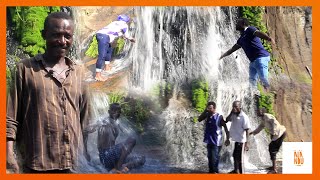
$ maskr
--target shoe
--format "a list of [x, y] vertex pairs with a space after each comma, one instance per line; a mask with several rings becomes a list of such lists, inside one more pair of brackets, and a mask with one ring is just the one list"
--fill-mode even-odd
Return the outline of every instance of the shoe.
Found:
[[228, 172], [228, 174], [237, 174], [235, 170], [231, 170], [233, 171]]
[[273, 167], [271, 166], [269, 167], [267, 167], [266, 170], [270, 170], [269, 171], [273, 169]]

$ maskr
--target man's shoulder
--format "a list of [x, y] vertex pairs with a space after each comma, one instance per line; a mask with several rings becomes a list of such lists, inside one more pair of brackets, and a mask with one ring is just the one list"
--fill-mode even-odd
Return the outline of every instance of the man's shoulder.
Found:
[[253, 26], [249, 26], [246, 30], [245, 32], [247, 33], [245, 34], [254, 35], [252, 34], [258, 30], [257, 28]]
[[40, 61], [42, 57], [42, 54], [39, 54], [33, 57], [23, 59], [18, 62], [16, 63], [18, 64], [16, 64], [19, 69], [19, 67], [22, 68], [20, 67], [30, 68], [34, 66], [35, 64], [35, 62]]
[[248, 30], [252, 30], [250, 31], [254, 30], [254, 31], [258, 30], [258, 28], [254, 26], [250, 26], [249, 25]]
[[271, 114], [267, 113], [264, 113], [264, 117], [268, 119], [275, 119], [275, 117]]
[[243, 111], [241, 111], [240, 116], [241, 116], [245, 119], [249, 119], [249, 116]]

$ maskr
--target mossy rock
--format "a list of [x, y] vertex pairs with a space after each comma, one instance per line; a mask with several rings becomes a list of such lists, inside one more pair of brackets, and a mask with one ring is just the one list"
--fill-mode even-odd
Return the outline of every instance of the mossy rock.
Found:
[[258, 107], [261, 108], [262, 108], [262, 107], [266, 109], [267, 113], [275, 115], [273, 108], [274, 98], [273, 94], [269, 93], [265, 93], [262, 91], [262, 87], [259, 83], [258, 85], [258, 89], [260, 92], [260, 96], [258, 102]]
[[199, 112], [203, 112], [206, 107], [207, 101], [208, 101], [209, 91], [208, 82], [207, 82], [204, 80], [194, 80], [192, 83], [192, 103], [194, 108]]
[[20, 42], [24, 51], [31, 56], [34, 56], [39, 53], [43, 53], [45, 48], [45, 41], [40, 34], [44, 27], [44, 21], [48, 14], [54, 12], [60, 11], [60, 7], [37, 6], [30, 6], [28, 7], [10, 7], [8, 8], [11, 15], [11, 21], [13, 25], [13, 30], [16, 37]]

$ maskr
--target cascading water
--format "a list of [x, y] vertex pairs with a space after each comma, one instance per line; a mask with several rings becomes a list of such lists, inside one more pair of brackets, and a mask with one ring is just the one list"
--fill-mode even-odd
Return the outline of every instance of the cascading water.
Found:
[[[187, 99], [188, 89], [192, 80], [204, 77], [209, 83], [210, 99], [217, 103], [217, 111], [222, 113], [225, 117], [229, 114], [233, 100], [242, 100], [243, 110], [249, 115], [253, 129], [257, 126], [259, 121], [255, 114], [255, 105], [248, 81], [248, 61], [242, 50], [237, 52], [223, 60], [218, 60], [219, 56], [236, 42], [238, 36], [235, 30], [234, 25], [237, 9], [233, 7], [140, 7], [135, 9], [136, 17], [136, 37], [137, 41], [128, 55], [133, 64], [132, 87], [137, 87], [146, 93], [156, 85], [166, 82], [174, 85], [174, 95], [169, 101], [169, 105], [159, 117], [163, 124], [166, 141], [166, 146], [171, 164], [176, 167], [182, 167], [193, 169], [206, 167], [207, 162], [205, 145], [202, 143], [203, 125], [199, 123], [195, 124], [192, 117], [197, 116], [191, 108]], [[269, 156], [267, 152], [267, 139], [264, 132], [254, 138], [250, 138], [250, 150], [246, 155], [246, 170], [250, 173], [261, 172], [258, 167], [265, 167], [269, 162]], [[232, 160], [231, 155], [234, 148], [229, 146], [222, 151], [221, 171], [226, 172], [232, 169]]]
[[[243, 104], [243, 110], [249, 115], [253, 129], [259, 124], [255, 112], [255, 105], [248, 81], [248, 61], [241, 49], [223, 60], [218, 60], [219, 56], [236, 42], [238, 36], [235, 30], [234, 23], [238, 8], [232, 7], [138, 7], [133, 10], [136, 16], [133, 31], [137, 43], [124, 46], [125, 57], [117, 61], [111, 73], [115, 73], [119, 70], [127, 68], [132, 62], [132, 69], [130, 82], [130, 91], [135, 91], [151, 98], [150, 92], [157, 85], [169, 84], [173, 85], [173, 92], [164, 111], [160, 114], [155, 114], [147, 123], [144, 134], [140, 135], [142, 139], [134, 149], [134, 153], [146, 155], [147, 162], [143, 167], [129, 172], [136, 173], [200, 173], [207, 172], [206, 146], [203, 142], [203, 123], [195, 123], [195, 119], [199, 114], [190, 106], [191, 82], [196, 79], [205, 79], [209, 84], [209, 99], [217, 103], [217, 110], [225, 117], [229, 114], [233, 100], [241, 100]], [[266, 134], [262, 132], [254, 138], [249, 138], [250, 150], [246, 153], [245, 164], [246, 172], [253, 173], [264, 173], [259, 168], [270, 164], [269, 159]], [[88, 166], [85, 162], [83, 172], [91, 172], [106, 173], [99, 161], [96, 146], [96, 133], [89, 136], [89, 151], [93, 159]], [[93, 97], [95, 121], [102, 119], [106, 115], [109, 104], [106, 93], [95, 93]], [[220, 169], [223, 173], [232, 170], [233, 164], [231, 156], [233, 149], [232, 145], [228, 147], [222, 146]], [[132, 129], [128, 120], [121, 118], [121, 125], [128, 131], [118, 139], [118, 143], [129, 135], [137, 136]]]

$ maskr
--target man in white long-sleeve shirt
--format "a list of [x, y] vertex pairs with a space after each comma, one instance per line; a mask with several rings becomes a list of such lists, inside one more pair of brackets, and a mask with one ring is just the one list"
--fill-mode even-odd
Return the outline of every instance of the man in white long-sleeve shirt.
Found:
[[267, 113], [265, 108], [261, 108], [258, 110], [258, 114], [262, 119], [261, 124], [253, 131], [248, 134], [251, 135], [255, 135], [259, 133], [265, 127], [270, 134], [271, 136], [271, 142], [269, 145], [269, 150], [270, 156], [272, 163], [272, 167], [268, 168], [270, 169], [270, 173], [277, 173], [276, 166], [276, 155], [278, 152], [286, 135], [286, 128], [277, 121], [275, 117], [271, 114]]
[[110, 62], [113, 50], [111, 46], [111, 45], [116, 38], [121, 37], [130, 40], [131, 42], [135, 42], [135, 39], [129, 36], [128, 29], [128, 24], [126, 24], [130, 22], [130, 17], [122, 14], [118, 16], [117, 21], [113, 21], [108, 25], [98, 31], [97, 30], [96, 36], [98, 43], [98, 58], [96, 64], [96, 72], [95, 79], [98, 81], [104, 81], [106, 80], [101, 74], [102, 69], [105, 64], [105, 66], [104, 70], [110, 70]]

